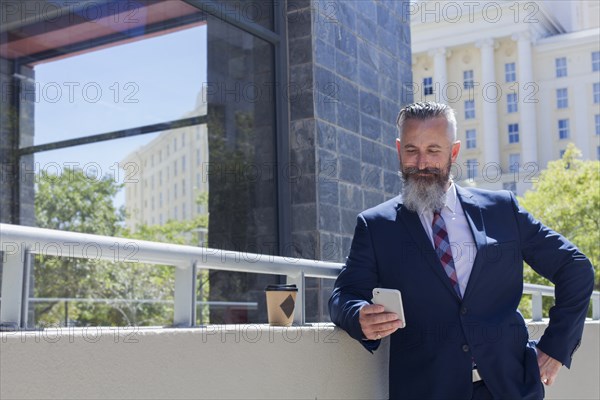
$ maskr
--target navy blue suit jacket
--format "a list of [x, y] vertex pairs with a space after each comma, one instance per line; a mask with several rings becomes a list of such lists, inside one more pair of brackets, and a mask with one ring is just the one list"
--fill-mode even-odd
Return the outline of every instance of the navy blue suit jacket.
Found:
[[[579, 345], [593, 287], [593, 270], [588, 259], [564, 237], [544, 226], [520, 207], [511, 192], [461, 188], [457, 186], [457, 192], [478, 250], [462, 301], [455, 293], [417, 214], [403, 207], [400, 196], [361, 213], [358, 217], [351, 249], [347, 261], [336, 282], [329, 304], [331, 319], [369, 350], [376, 350], [380, 341], [364, 341], [358, 318], [360, 308], [371, 300], [373, 287], [398, 288], [402, 293], [407, 328], [397, 330], [391, 337], [389, 378], [391, 399], [470, 399], [473, 387], [471, 373], [473, 359], [483, 379], [495, 399], [538, 399], [544, 397], [534, 345], [530, 343], [524, 319], [517, 310], [523, 291], [523, 260], [555, 284], [556, 304], [551, 310], [549, 326], [536, 346], [569, 368], [573, 354]], [[455, 244], [463, 250], [459, 256], [468, 257], [468, 251], [460, 244]]]

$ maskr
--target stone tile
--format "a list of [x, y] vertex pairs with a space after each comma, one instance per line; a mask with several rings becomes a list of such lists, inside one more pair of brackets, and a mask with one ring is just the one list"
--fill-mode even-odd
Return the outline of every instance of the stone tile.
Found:
[[352, 132], [359, 132], [359, 114], [358, 110], [352, 107], [347, 106], [342, 102], [337, 104], [338, 115], [337, 113], [337, 124], [342, 127]]
[[363, 40], [358, 40], [358, 57], [360, 61], [371, 67], [375, 69], [379, 69], [379, 56], [380, 52], [378, 51], [376, 46]]
[[339, 128], [337, 129], [338, 143], [338, 151], [341, 156], [346, 156], [354, 158], [359, 160], [361, 156], [361, 149], [360, 136], [352, 132]]
[[364, 208], [367, 209], [375, 206], [382, 203], [383, 202], [385, 197], [384, 196], [381, 192], [377, 191], [369, 190], [364, 190], [363, 192], [363, 196]]
[[353, 232], [356, 225], [357, 214], [359, 214], [354, 210], [341, 208], [341, 232], [347, 234]]
[[361, 90], [359, 95], [360, 107], [360, 111], [369, 115], [375, 118], [380, 118], [380, 102], [379, 98], [375, 95]]
[[382, 168], [377, 166], [363, 163], [361, 167], [362, 184], [364, 188], [369, 188], [382, 191], [383, 190], [382, 177]]
[[339, 262], [342, 257], [341, 250], [341, 235], [337, 234], [327, 233], [320, 233], [320, 251], [321, 259], [325, 261], [334, 261]]
[[360, 185], [362, 181], [361, 172], [361, 162], [355, 159], [343, 156], [339, 156], [339, 167], [340, 169], [339, 174], [339, 178], [344, 181]]
[[362, 87], [374, 92], [379, 92], [379, 77], [380, 75], [375, 68], [371, 67], [364, 63], [359, 62], [358, 71], [358, 82]]
[[400, 180], [401, 182], [400, 176], [396, 173], [389, 171], [384, 171], [383, 179], [384, 181], [384, 188], [385, 192], [391, 194], [396, 195], [400, 193], [401, 185]]
[[335, 38], [335, 47], [340, 50], [353, 57], [357, 57], [357, 40], [355, 35], [351, 31], [344, 27], [340, 25], [338, 28], [338, 34]]
[[316, 229], [317, 221], [317, 207], [315, 202], [311, 204], [292, 205], [291, 209], [292, 213], [292, 231], [296, 232], [303, 231], [311, 231]]
[[352, 82], [344, 79], [340, 79], [336, 87], [338, 100], [343, 101], [345, 105], [357, 109], [359, 108], [359, 90], [357, 86]]
[[311, 118], [306, 119], [292, 120], [290, 124], [290, 144], [292, 149], [301, 149], [314, 148], [315, 144], [315, 121]]
[[358, 211], [362, 210], [362, 190], [359, 184], [351, 184], [340, 182], [338, 186], [339, 188], [339, 195], [340, 207], [348, 209]]
[[295, 39], [303, 37], [310, 37], [312, 26], [310, 19], [306, 19], [306, 11], [302, 11], [288, 16], [288, 37], [291, 39]]
[[312, 61], [312, 38], [309, 36], [301, 38], [292, 40], [289, 41], [289, 64], [292, 65], [307, 63]]
[[298, 179], [291, 183], [291, 188], [292, 204], [299, 204], [314, 203], [316, 200], [316, 190], [315, 175], [301, 175]]
[[290, 115], [292, 120], [296, 120], [305, 118], [314, 117], [313, 91], [304, 91], [295, 94], [294, 96], [290, 97]]
[[369, 45], [377, 44], [377, 23], [369, 19], [363, 18], [359, 18], [357, 21], [357, 35], [361, 38], [369, 42]]
[[290, 178], [290, 182], [298, 180], [300, 176], [311, 175], [315, 174], [315, 148], [307, 148], [305, 149], [297, 150], [293, 150], [290, 154], [290, 165], [288, 176]]
[[335, 126], [331, 124], [321, 120], [317, 120], [317, 140], [319, 147], [333, 152], [337, 151], [337, 134]]
[[349, 55], [339, 50], [335, 50], [335, 55], [336, 73], [352, 81], [356, 81], [358, 77], [357, 62], [356, 58]]
[[338, 181], [331, 179], [318, 180], [318, 200], [319, 204], [328, 204], [336, 206], [336, 208], [339, 204]]
[[316, 64], [323, 66], [331, 70], [335, 70], [335, 48], [321, 39], [316, 39], [315, 48], [315, 56]]
[[340, 211], [339, 207], [326, 204], [319, 204], [319, 229], [331, 232], [339, 232], [340, 228]]
[[360, 119], [360, 132], [363, 137], [368, 138], [375, 141], [381, 141], [381, 123], [379, 119], [373, 118], [361, 112]]
[[369, 140], [365, 139], [361, 139], [361, 162], [368, 163], [374, 165], [381, 166], [382, 162], [383, 154], [383, 146], [376, 142]]

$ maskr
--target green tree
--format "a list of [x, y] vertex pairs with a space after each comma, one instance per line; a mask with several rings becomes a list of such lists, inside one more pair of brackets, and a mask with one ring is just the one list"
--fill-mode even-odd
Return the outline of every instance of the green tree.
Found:
[[[83, 301], [69, 304], [69, 318], [82, 325], [158, 325], [169, 323], [173, 308], [167, 301], [173, 300], [174, 278], [174, 269], [170, 266], [88, 260], [82, 258], [56, 257], [39, 255], [34, 270], [34, 297], [51, 297], [119, 299], [133, 300], [129, 302], [117, 302], [110, 304], [97, 304]], [[134, 232], [123, 227], [124, 210], [114, 208], [114, 197], [122, 187], [110, 175], [100, 179], [87, 177], [80, 169], [65, 169], [61, 175], [55, 175], [44, 172], [37, 176], [35, 201], [38, 226], [45, 228], [181, 244], [197, 243], [193, 231], [208, 225], [207, 216], [202, 216], [190, 221], [168, 221], [164, 226], [139, 226]], [[53, 301], [36, 305], [35, 313], [39, 324], [54, 324], [64, 319], [66, 311], [61, 308], [62, 302]], [[139, 303], [136, 299], [165, 300], [161, 303]], [[208, 285], [201, 279], [206, 274], [199, 274], [202, 284]], [[200, 201], [206, 201], [205, 196], [199, 196]]]
[[[540, 173], [539, 180], [533, 184], [533, 190], [527, 191], [519, 201], [521, 205], [547, 226], [565, 236], [589, 257], [595, 269], [595, 290], [600, 289], [600, 273], [599, 269], [600, 253], [600, 161], [581, 161], [581, 153], [573, 144], [569, 144], [561, 160], [549, 162], [547, 168]], [[552, 285], [549, 281], [541, 277], [526, 265], [524, 273], [526, 282], [547, 285]], [[524, 298], [520, 308], [528, 314], [530, 299]], [[553, 299], [544, 299], [544, 312], [553, 305]]]

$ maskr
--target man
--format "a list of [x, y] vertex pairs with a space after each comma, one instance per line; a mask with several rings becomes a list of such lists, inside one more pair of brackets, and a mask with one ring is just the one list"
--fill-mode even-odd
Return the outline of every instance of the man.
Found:
[[[400, 111], [398, 119], [399, 138], [396, 142], [403, 181], [402, 195], [359, 214], [349, 257], [337, 280], [329, 304], [332, 321], [344, 329], [370, 351], [376, 350], [382, 338], [391, 335], [390, 349], [389, 392], [391, 399], [538, 399], [544, 396], [543, 384], [552, 385], [561, 366], [570, 366], [571, 359], [580, 342], [593, 285], [593, 270], [587, 258], [565, 238], [541, 224], [519, 206], [512, 192], [462, 188], [453, 183], [449, 170], [459, 155], [460, 142], [456, 140], [456, 122], [453, 110], [444, 104], [427, 102], [411, 104]], [[517, 308], [522, 295], [523, 281], [523, 260], [555, 284], [556, 304], [550, 311], [550, 322], [538, 344], [529, 340], [525, 323]], [[406, 328], [396, 314], [383, 312], [383, 306], [370, 304], [374, 287], [400, 289], [403, 298]]]

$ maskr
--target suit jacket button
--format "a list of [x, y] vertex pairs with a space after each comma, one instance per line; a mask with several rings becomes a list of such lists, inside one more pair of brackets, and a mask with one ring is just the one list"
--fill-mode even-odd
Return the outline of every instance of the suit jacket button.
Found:
[[462, 346], [462, 350], [465, 352], [469, 352], [470, 349], [468, 345], [467, 346], [466, 344]]
[[462, 315], [466, 315], [467, 313], [467, 307], [463, 306], [460, 311], [460, 312]]

